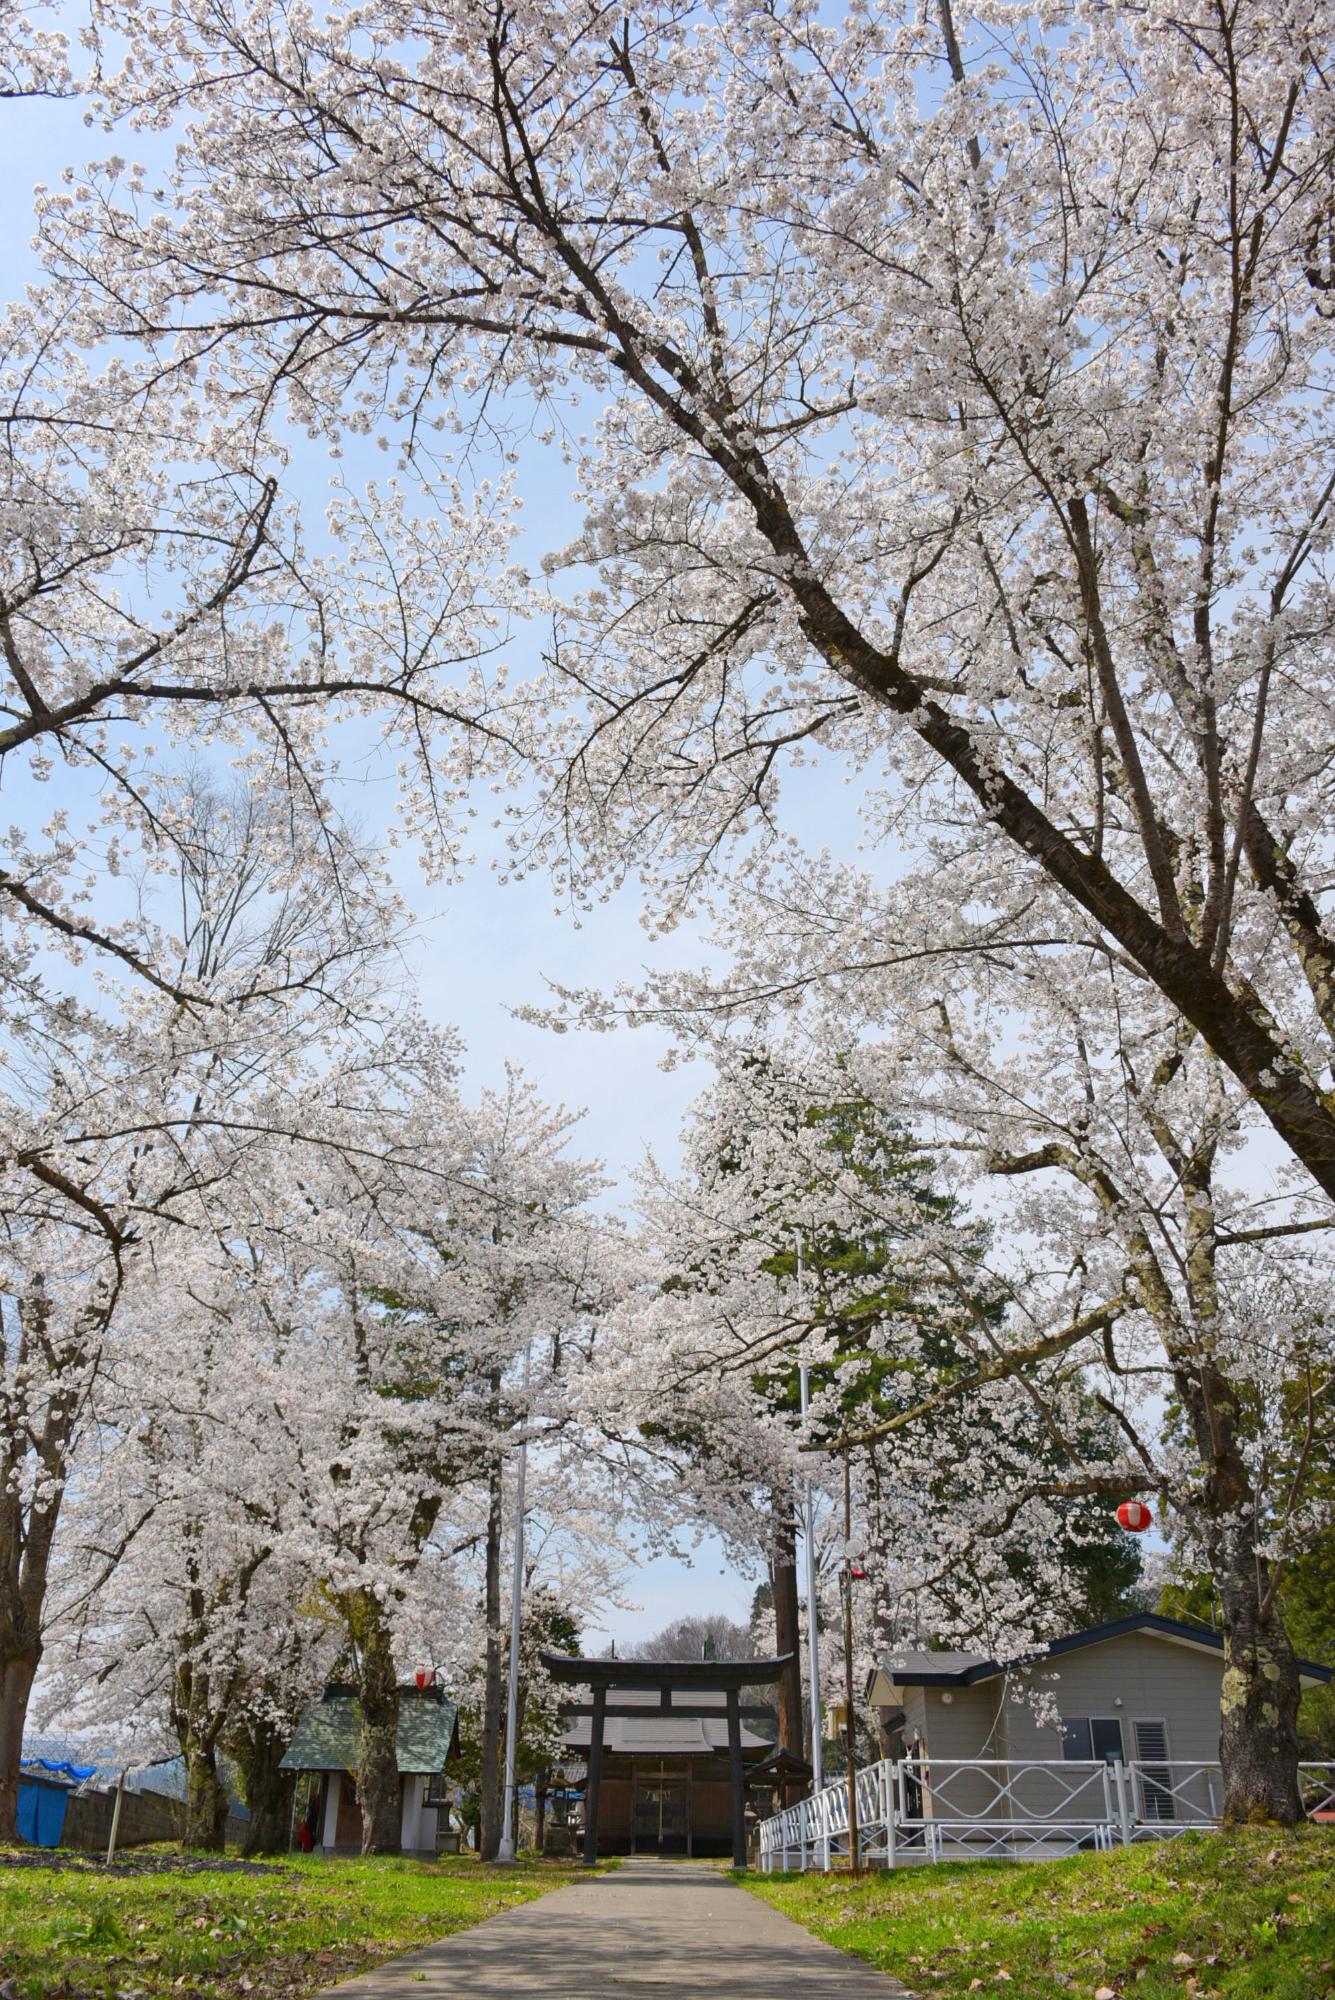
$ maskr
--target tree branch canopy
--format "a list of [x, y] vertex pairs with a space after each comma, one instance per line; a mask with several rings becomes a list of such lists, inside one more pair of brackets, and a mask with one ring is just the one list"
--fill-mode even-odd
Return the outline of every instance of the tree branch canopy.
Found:
[[1322, 2], [1296, 40], [1257, 3], [1199, 24], [1126, 13], [1109, 27], [1116, 54], [1081, 21], [986, 68], [1011, 31], [952, 13], [944, 51], [961, 91], [941, 98], [942, 22], [880, 13], [834, 31], [794, 6], [736, 18], [640, 0], [617, 17], [580, 5], [540, 30], [524, 7], [408, 9], [372, 63], [352, 28], [286, 14], [263, 33], [243, 8], [178, 1], [111, 13], [143, 59], [106, 90], [111, 115], [198, 114], [163, 206], [111, 178], [44, 197], [41, 234], [69, 325], [135, 346], [159, 386], [201, 369], [206, 399], [265, 425], [289, 402], [334, 431], [382, 420], [418, 469], [432, 421], [468, 436], [518, 394], [565, 428], [559, 400], [575, 384], [605, 411], [596, 440], [565, 438], [587, 506], [562, 562], [576, 575], [544, 675], [505, 696], [503, 726], [472, 698], [452, 705], [463, 757], [540, 783], [545, 807], [514, 838], [580, 899], [638, 865], [666, 923], [687, 909], [723, 851], [772, 836], [784, 760], [829, 753], [877, 784], [888, 767], [925, 844], [968, 824], [980, 858], [1002, 843], [1022, 888], [1093, 947], [1118, 954], [1199, 1035], [1327, 1196], [1335, 1196], [1335, 937], [1329, 928], [1322, 754], [1302, 761], [1330, 670], [1335, 614], [1318, 562], [1335, 500], [1328, 297], [1308, 276], [1329, 203]]

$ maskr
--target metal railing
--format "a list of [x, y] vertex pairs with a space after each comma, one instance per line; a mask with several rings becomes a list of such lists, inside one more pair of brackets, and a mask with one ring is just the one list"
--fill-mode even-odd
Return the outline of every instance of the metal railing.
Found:
[[[890, 1866], [972, 1857], [1057, 1858], [1083, 1850], [1104, 1850], [1218, 1824], [1224, 1789], [1219, 1763], [988, 1759], [943, 1761], [909, 1757], [878, 1762], [856, 1773], [859, 1859], [866, 1864]], [[848, 1784], [844, 1778], [760, 1823], [759, 1866], [766, 1872], [829, 1866], [833, 1857], [849, 1856]], [[1300, 1782], [1307, 1817], [1335, 1820], [1335, 1764], [1302, 1764]]]

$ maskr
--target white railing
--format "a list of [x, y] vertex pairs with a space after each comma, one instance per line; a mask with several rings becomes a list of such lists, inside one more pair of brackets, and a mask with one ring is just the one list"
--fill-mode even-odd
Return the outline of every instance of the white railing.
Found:
[[[1217, 1824], [1224, 1792], [1218, 1763], [988, 1760], [923, 1760], [910, 1757], [866, 1766], [856, 1776], [858, 1850], [861, 1861], [886, 1866], [980, 1856], [1055, 1858], [1085, 1849], [1103, 1850]], [[832, 1858], [850, 1854], [847, 1779], [842, 1779], [760, 1824], [759, 1865], [766, 1872], [829, 1866]], [[1299, 1767], [1304, 1809], [1310, 1818], [1335, 1819], [1335, 1764], [1304, 1764]]]

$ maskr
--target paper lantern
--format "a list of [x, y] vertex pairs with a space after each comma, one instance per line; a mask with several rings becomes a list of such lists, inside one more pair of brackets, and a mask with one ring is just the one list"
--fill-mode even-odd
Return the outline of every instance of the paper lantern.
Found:
[[1127, 1500], [1119, 1505], [1116, 1516], [1119, 1523], [1125, 1530], [1135, 1533], [1143, 1532], [1152, 1525], [1153, 1516], [1149, 1507], [1139, 1500]]
[[419, 1694], [435, 1682], [435, 1669], [418, 1669], [415, 1676], [416, 1684]]

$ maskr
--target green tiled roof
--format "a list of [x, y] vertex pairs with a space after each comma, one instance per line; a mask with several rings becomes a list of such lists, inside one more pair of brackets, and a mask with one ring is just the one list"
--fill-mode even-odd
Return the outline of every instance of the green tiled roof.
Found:
[[[279, 1768], [295, 1771], [352, 1771], [357, 1767], [362, 1721], [361, 1703], [355, 1695], [340, 1692], [328, 1695], [305, 1710]], [[449, 1755], [457, 1717], [457, 1704], [433, 1695], [420, 1696], [414, 1691], [400, 1692], [396, 1749], [399, 1774], [435, 1775], [443, 1770]]]

